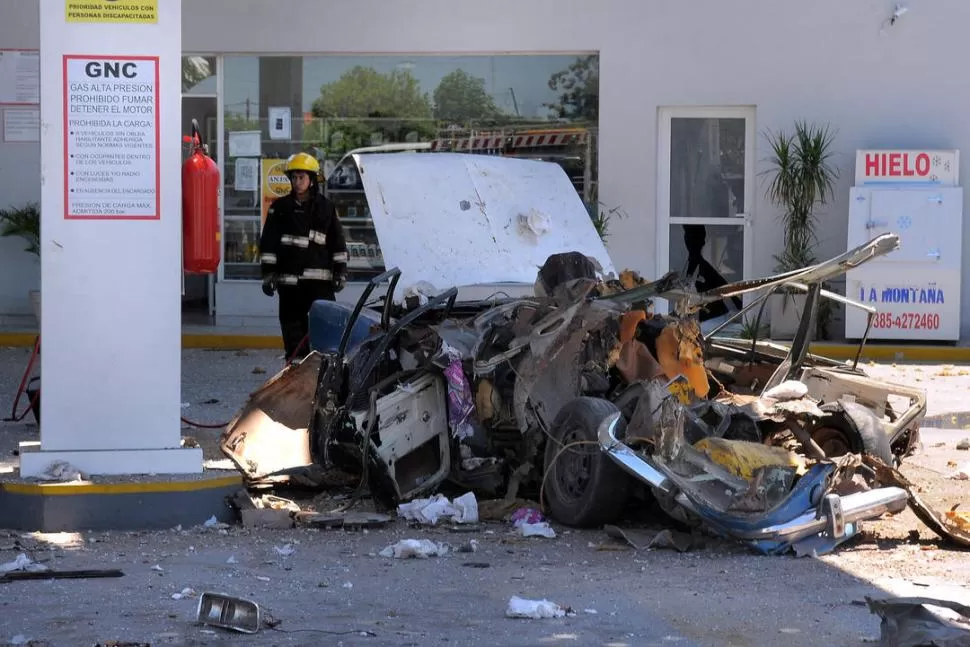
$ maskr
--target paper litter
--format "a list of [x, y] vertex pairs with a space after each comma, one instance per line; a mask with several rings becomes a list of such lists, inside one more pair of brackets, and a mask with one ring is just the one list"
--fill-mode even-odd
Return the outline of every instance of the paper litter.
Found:
[[43, 572], [48, 570], [47, 566], [35, 562], [24, 553], [20, 553], [13, 561], [0, 564], [0, 574], [14, 572]]
[[506, 612], [506, 616], [510, 618], [521, 618], [536, 619], [559, 618], [565, 617], [567, 613], [561, 606], [553, 602], [546, 600], [531, 600], [513, 596], [510, 600]]
[[764, 398], [780, 401], [795, 400], [800, 399], [806, 396], [808, 392], [808, 387], [802, 382], [795, 380], [787, 380], [763, 393]]
[[398, 505], [398, 512], [400, 516], [410, 521], [415, 521], [428, 525], [436, 525], [439, 519], [449, 518], [458, 523], [475, 523], [479, 521], [478, 505], [474, 494], [469, 492], [451, 501], [440, 493], [428, 499], [418, 499]]
[[441, 556], [446, 554], [448, 550], [446, 546], [431, 541], [426, 539], [419, 540], [411, 539], [406, 539], [400, 541], [393, 545], [386, 548], [379, 553], [383, 557], [401, 559], [418, 558], [423, 559], [435, 556]]

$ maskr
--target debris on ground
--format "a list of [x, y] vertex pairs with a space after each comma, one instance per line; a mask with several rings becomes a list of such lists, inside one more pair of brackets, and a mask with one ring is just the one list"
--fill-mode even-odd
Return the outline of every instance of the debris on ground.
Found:
[[5, 583], [14, 581], [33, 580], [110, 578], [123, 577], [124, 573], [120, 570], [116, 569], [93, 569], [89, 570], [54, 570], [32, 571], [13, 571], [0, 574], [0, 583]]
[[49, 570], [47, 566], [36, 562], [29, 557], [25, 553], [21, 553], [13, 560], [6, 563], [0, 564], [0, 575], [16, 572], [43, 572]]
[[172, 594], [171, 597], [174, 600], [190, 599], [196, 597], [196, 593], [191, 587], [186, 587], [179, 592]]
[[[209, 592], [203, 592], [200, 598], [197, 613], [197, 623], [249, 634], [257, 633], [261, 627], [260, 608], [256, 603], [250, 600]], [[269, 622], [280, 623], [274, 619]]]
[[413, 539], [404, 539], [391, 546], [389, 546], [380, 552], [380, 556], [388, 558], [403, 559], [416, 558], [423, 559], [436, 556], [442, 556], [448, 553], [448, 548], [442, 544], [436, 543], [430, 540], [424, 539], [419, 540]]
[[[865, 599], [871, 613], [881, 616], [880, 631], [880, 647], [965, 647], [970, 644], [970, 607], [951, 600], [917, 597], [908, 597], [885, 599], [873, 599], [867, 596]], [[940, 612], [935, 612], [927, 607], [939, 608]]]
[[480, 521], [511, 521], [514, 523], [513, 515], [523, 508], [534, 510], [538, 512], [534, 502], [522, 499], [491, 499], [478, 502]]
[[294, 520], [289, 511], [273, 509], [251, 509], [241, 511], [242, 524], [247, 527], [252, 528], [279, 529], [288, 529], [294, 526]]
[[302, 512], [295, 515], [296, 521], [308, 527], [330, 529], [341, 528], [345, 530], [370, 529], [384, 527], [393, 520], [386, 514], [363, 512], [329, 513]]
[[88, 476], [80, 470], [68, 462], [59, 460], [50, 463], [46, 469], [35, 478], [45, 481], [61, 482], [84, 481], [88, 480]]
[[474, 494], [469, 492], [451, 501], [445, 496], [438, 494], [430, 498], [413, 500], [398, 506], [398, 514], [407, 520], [429, 525], [436, 525], [439, 519], [447, 518], [461, 524], [467, 524], [478, 523], [479, 518], [477, 501]]
[[[243, 526], [251, 528], [284, 529], [292, 528], [295, 524], [294, 514], [301, 512], [300, 506], [293, 501], [272, 495], [266, 495], [259, 497], [252, 497], [244, 488], [236, 492], [229, 498], [229, 502], [238, 511]], [[214, 521], [214, 517], [209, 520]]]
[[605, 525], [604, 530], [609, 537], [627, 544], [637, 550], [662, 549], [673, 549], [683, 553], [689, 551], [694, 545], [694, 538], [688, 534], [667, 529], [656, 531], [645, 531], [625, 529], [612, 525]]
[[220, 522], [215, 515], [213, 515], [202, 524], [205, 529], [211, 529], [224, 530], [229, 528], [229, 524], [224, 522]]
[[957, 528], [964, 533], [970, 534], [970, 512], [965, 512], [956, 510], [957, 505], [953, 508], [945, 513], [945, 517], [951, 526], [952, 527]]
[[553, 528], [547, 522], [543, 522], [532, 524], [520, 521], [515, 524], [515, 527], [523, 537], [535, 537], [556, 538], [556, 534]]
[[292, 544], [287, 543], [282, 546], [274, 546], [274, 551], [279, 555], [283, 557], [288, 557], [294, 554], [296, 550]]
[[517, 509], [511, 516], [510, 521], [517, 526], [521, 523], [530, 524], [538, 524], [546, 521], [545, 517], [538, 508], [528, 507]]
[[509, 601], [505, 616], [511, 618], [540, 619], [561, 618], [566, 616], [569, 610], [553, 602], [544, 599], [540, 600], [532, 600], [513, 596]]
[[523, 507], [514, 512], [511, 516], [510, 520], [519, 534], [525, 537], [538, 537], [555, 538], [556, 534], [554, 530], [545, 519], [540, 510], [532, 507]]
[[970, 480], [970, 462], [963, 464], [954, 470], [948, 477], [948, 478], [956, 480]]

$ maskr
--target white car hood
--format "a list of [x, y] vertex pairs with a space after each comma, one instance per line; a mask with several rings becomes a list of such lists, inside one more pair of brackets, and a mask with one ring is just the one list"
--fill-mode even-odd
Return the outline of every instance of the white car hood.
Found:
[[398, 300], [408, 288], [425, 281], [438, 290], [472, 285], [506, 283], [533, 284], [542, 265], [551, 254], [576, 251], [597, 260], [605, 274], [615, 273], [611, 259], [575, 189], [563, 169], [555, 163], [482, 155], [447, 153], [413, 154], [354, 154], [387, 269], [395, 267], [401, 269]]

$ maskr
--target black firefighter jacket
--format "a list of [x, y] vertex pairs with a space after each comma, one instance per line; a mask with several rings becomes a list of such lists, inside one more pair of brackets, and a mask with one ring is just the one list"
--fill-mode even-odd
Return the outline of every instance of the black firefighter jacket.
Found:
[[264, 280], [273, 275], [279, 286], [293, 286], [312, 281], [332, 282], [336, 277], [346, 277], [348, 254], [343, 230], [332, 203], [312, 188], [307, 202], [299, 203], [292, 193], [276, 200], [270, 206], [260, 240], [261, 275]]

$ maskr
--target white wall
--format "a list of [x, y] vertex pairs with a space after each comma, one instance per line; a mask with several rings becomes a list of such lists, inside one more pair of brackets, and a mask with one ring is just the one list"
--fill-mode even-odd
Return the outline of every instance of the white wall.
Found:
[[[661, 105], [757, 105], [758, 171], [767, 155], [761, 131], [787, 127], [797, 118], [830, 122], [837, 131], [837, 159], [843, 169], [836, 202], [822, 214], [822, 254], [832, 255], [845, 249], [848, 188], [853, 174], [853, 155], [856, 148], [909, 147], [970, 148], [970, 87], [961, 79], [970, 44], [961, 45], [970, 16], [970, 3], [965, 0], [906, 0], [909, 11], [894, 27], [886, 24], [897, 0], [814, 0], [810, 2], [766, 2], [762, 0], [601, 0], [533, 0], [526, 4], [513, 0], [412, 0], [406, 3], [364, 0], [348, 5], [310, 0], [288, 0], [286, 7], [263, 0], [183, 0], [183, 48], [196, 53], [403, 53], [412, 52], [503, 53], [600, 51], [601, 61], [600, 116], [600, 199], [608, 205], [621, 205], [632, 217], [615, 222], [609, 245], [616, 264], [656, 275], [652, 241], [656, 231], [657, 111]], [[772, 271], [772, 252], [782, 240], [775, 212], [765, 201], [759, 181], [754, 208], [754, 273], [763, 274]], [[257, 286], [221, 284], [216, 307], [224, 313], [258, 312], [273, 317], [273, 301], [262, 296]], [[970, 336], [970, 286], [963, 286], [964, 336]], [[0, 0], [5, 11], [17, 4], [16, 17], [28, 14], [20, 5], [36, 6], [36, 0]], [[34, 25], [0, 28], [0, 33], [37, 33]], [[970, 252], [970, 228], [965, 228], [964, 253]], [[967, 170], [963, 170], [960, 184], [967, 185]]]
[[[28, 290], [40, 288], [40, 263], [36, 257], [24, 252], [25, 242], [19, 238], [0, 238], [0, 326], [32, 326], [36, 324], [31, 317], [31, 307], [27, 296]], [[40, 143], [5, 143], [0, 132], [0, 208], [23, 205], [29, 201], [40, 202]], [[39, 47], [39, 20], [37, 0], [0, 0], [0, 49], [35, 49]]]

